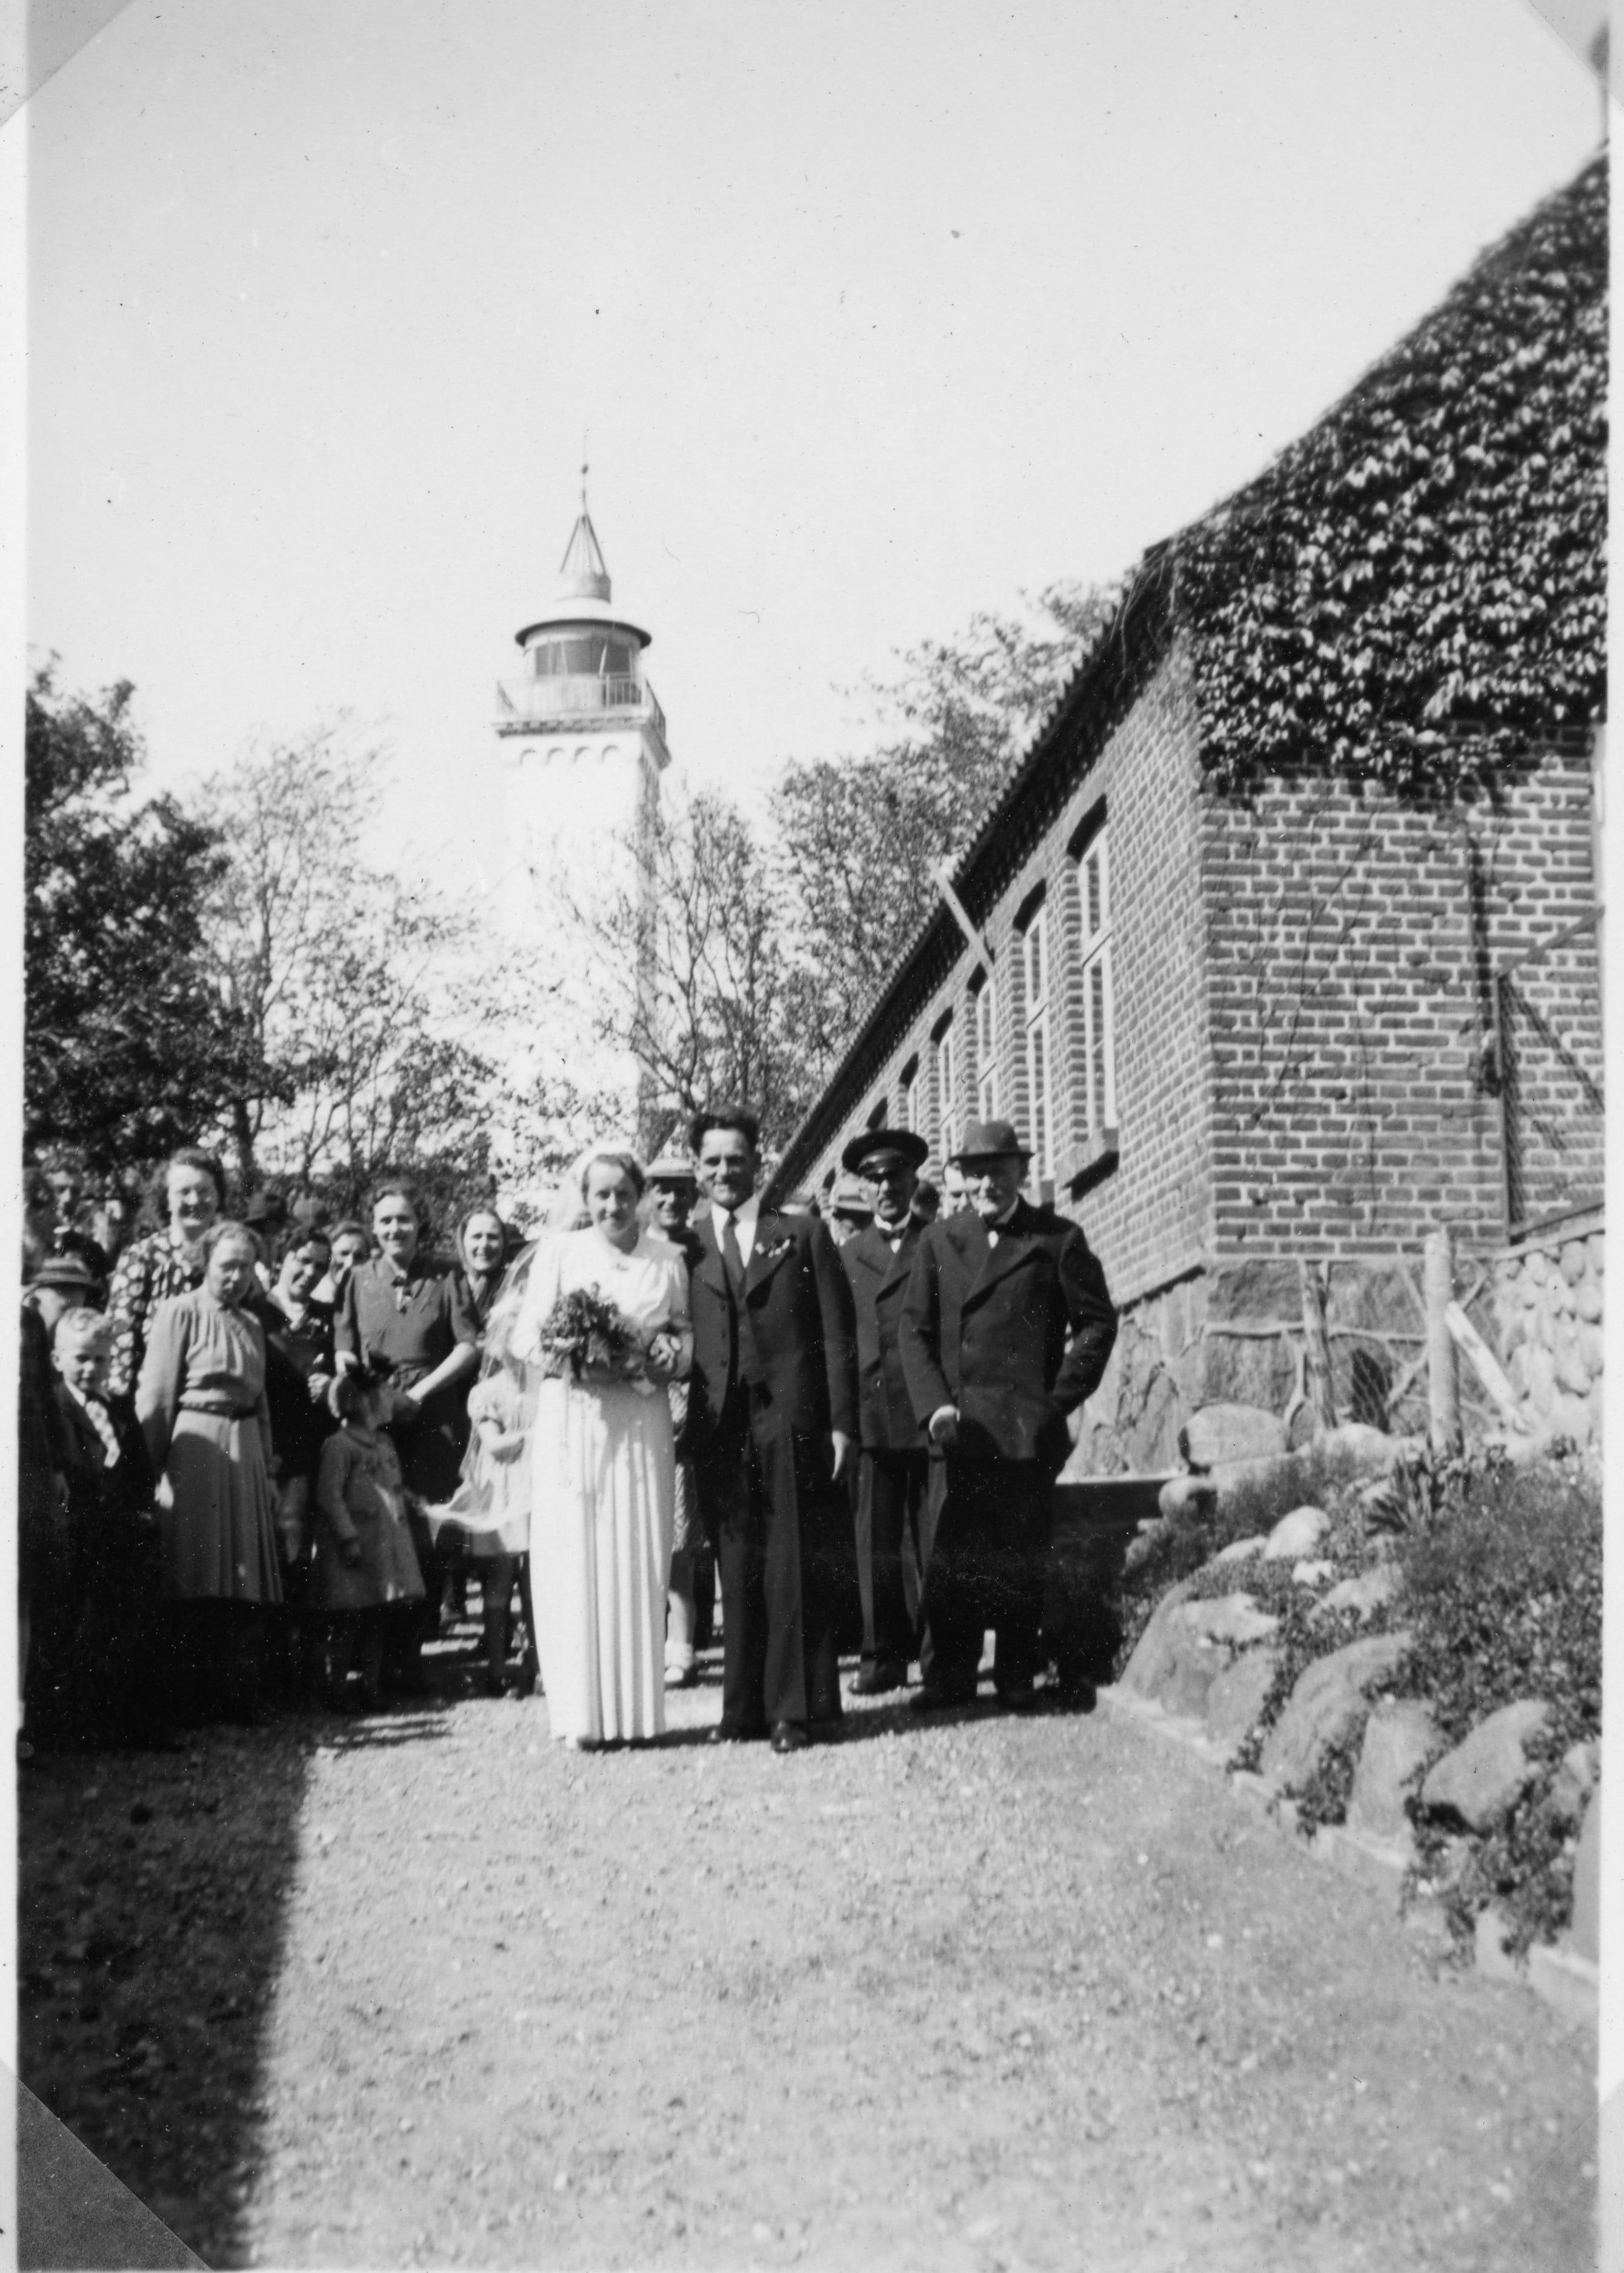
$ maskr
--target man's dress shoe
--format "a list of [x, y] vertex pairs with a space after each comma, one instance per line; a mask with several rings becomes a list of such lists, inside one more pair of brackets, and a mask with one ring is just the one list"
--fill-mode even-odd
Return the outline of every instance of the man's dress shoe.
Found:
[[741, 1725], [719, 1721], [710, 1731], [706, 1741], [713, 1745], [764, 1740], [768, 1734], [766, 1724]]
[[1017, 1714], [1031, 1713], [1037, 1708], [1038, 1699], [1034, 1684], [1030, 1680], [1009, 1682], [999, 1686], [997, 1692], [999, 1700], [1005, 1710]]
[[782, 1721], [773, 1724], [771, 1741], [774, 1753], [785, 1754], [808, 1748], [812, 1740], [807, 1727], [796, 1722]]
[[850, 1684], [848, 1694], [860, 1697], [888, 1693], [906, 1686], [906, 1668], [896, 1661], [879, 1661], [862, 1668]]
[[946, 1684], [926, 1681], [909, 1700], [911, 1709], [920, 1712], [938, 1711], [959, 1708], [974, 1703], [976, 1696], [976, 1686], [974, 1681], [966, 1684]]

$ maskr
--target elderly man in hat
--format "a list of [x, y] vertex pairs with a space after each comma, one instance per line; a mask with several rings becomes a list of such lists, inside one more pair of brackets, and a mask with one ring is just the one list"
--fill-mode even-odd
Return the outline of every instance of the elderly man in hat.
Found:
[[850, 1687], [853, 1695], [880, 1694], [903, 1688], [915, 1649], [920, 1538], [927, 1474], [927, 1438], [911, 1405], [902, 1371], [898, 1337], [901, 1307], [924, 1229], [914, 1213], [919, 1169], [929, 1151], [924, 1140], [910, 1130], [883, 1128], [864, 1131], [844, 1148], [842, 1166], [861, 1182], [872, 1212], [871, 1221], [844, 1242], [839, 1256], [853, 1290], [856, 1320], [860, 1444], [854, 1527], [863, 1626], [861, 1667]]
[[995, 1687], [1009, 1709], [1031, 1709], [1038, 1666], [1044, 1566], [1052, 1524], [1054, 1483], [1070, 1449], [1066, 1418], [1099, 1384], [1116, 1335], [1116, 1319], [1101, 1267], [1075, 1224], [1022, 1197], [1028, 1152], [1007, 1121], [971, 1121], [955, 1159], [970, 1195], [970, 1209], [942, 1219], [923, 1232], [903, 1303], [898, 1333], [904, 1380], [931, 1450], [923, 1606], [933, 1659], [914, 1703], [927, 1708], [973, 1700], [984, 1628], [996, 1629]]

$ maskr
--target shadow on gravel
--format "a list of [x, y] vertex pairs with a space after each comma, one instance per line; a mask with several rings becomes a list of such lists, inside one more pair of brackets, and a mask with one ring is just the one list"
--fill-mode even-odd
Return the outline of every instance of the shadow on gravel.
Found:
[[180, 1752], [41, 1752], [19, 1774], [19, 2069], [25, 2082], [53, 2112], [211, 2267], [244, 2263], [243, 2210], [260, 2153], [268, 2039], [301, 1845], [301, 1811], [315, 1753], [421, 1744], [447, 1734], [445, 1712], [416, 1706], [369, 1721], [291, 1714], [257, 1727], [199, 1729]]

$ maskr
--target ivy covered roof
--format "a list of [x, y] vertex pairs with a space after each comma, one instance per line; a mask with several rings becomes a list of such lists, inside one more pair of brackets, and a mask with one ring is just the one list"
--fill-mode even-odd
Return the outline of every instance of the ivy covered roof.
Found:
[[1177, 537], [1179, 611], [1194, 637], [1206, 762], [1214, 786], [1234, 790], [1262, 772], [1307, 765], [1376, 777], [1400, 792], [1470, 789], [1553, 731], [1605, 714], [1608, 175], [1601, 154], [1491, 251], [1422, 324], [1369, 372], [1343, 401], [1235, 498]]

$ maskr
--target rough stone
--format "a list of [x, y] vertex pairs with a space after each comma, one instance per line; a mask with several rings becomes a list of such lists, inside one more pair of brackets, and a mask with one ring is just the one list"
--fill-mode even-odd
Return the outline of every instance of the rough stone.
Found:
[[1600, 1881], [1601, 1810], [1598, 1792], [1590, 1801], [1580, 1832], [1574, 1868], [1571, 1944], [1580, 1955], [1595, 1963], [1599, 1963], [1601, 1887]]
[[1123, 1437], [1135, 1469], [1148, 1474], [1171, 1467], [1176, 1461], [1179, 1404], [1177, 1385], [1164, 1371], [1158, 1371], [1148, 1385], [1142, 1407], [1132, 1420], [1119, 1407], [1118, 1434]]
[[1183, 1617], [1190, 1631], [1207, 1642], [1241, 1648], [1271, 1637], [1279, 1629], [1279, 1617], [1259, 1609], [1253, 1597], [1243, 1590], [1229, 1595], [1192, 1602], [1184, 1606]]
[[1354, 1264], [1335, 1264], [1330, 1270], [1327, 1292], [1327, 1323], [1333, 1327], [1413, 1332], [1421, 1330], [1424, 1314], [1404, 1269]]
[[1529, 1250], [1523, 1259], [1523, 1276], [1526, 1282], [1537, 1287], [1544, 1287], [1552, 1274], [1552, 1264], [1549, 1257], [1540, 1249], [1533, 1248]]
[[1587, 1255], [1590, 1270], [1598, 1279], [1605, 1274], [1605, 1233], [1597, 1231], [1590, 1234], [1586, 1241]]
[[1477, 1833], [1487, 1832], [1501, 1821], [1538, 1772], [1525, 1756], [1524, 1744], [1548, 1722], [1552, 1707], [1543, 1699], [1522, 1699], [1492, 1714], [1431, 1769], [1422, 1789], [1423, 1804], [1430, 1813]]
[[1599, 1751], [1595, 1744], [1581, 1743], [1571, 1747], [1563, 1756], [1552, 1785], [1549, 1798], [1551, 1812], [1560, 1821], [1573, 1827], [1581, 1822], [1595, 1786], [1599, 1767]]
[[1346, 1421], [1324, 1434], [1318, 1441], [1320, 1451], [1352, 1463], [1357, 1468], [1381, 1472], [1390, 1469], [1416, 1441], [1359, 1421]]
[[1221, 1550], [1213, 1559], [1214, 1563], [1225, 1564], [1248, 1560], [1261, 1554], [1266, 1542], [1264, 1535], [1259, 1535], [1235, 1541]]
[[1589, 1444], [1597, 1433], [1598, 1417], [1594, 1392], [1583, 1398], [1559, 1392], [1550, 1399], [1547, 1417], [1553, 1437], [1564, 1439], [1580, 1447]]
[[1321, 1508], [1305, 1504], [1284, 1515], [1272, 1528], [1263, 1552], [1266, 1559], [1272, 1561], [1296, 1560], [1312, 1554], [1329, 1527], [1330, 1518]]
[[1188, 1593], [1191, 1582], [1187, 1579], [1170, 1587], [1159, 1602], [1121, 1676], [1120, 1685], [1124, 1690], [1147, 1698], [1154, 1697], [1175, 1663], [1173, 1622]]
[[1278, 1651], [1266, 1646], [1244, 1651], [1227, 1669], [1215, 1676], [1208, 1691], [1204, 1718], [1209, 1736], [1234, 1749], [1255, 1726], [1274, 1682], [1279, 1661]]
[[1560, 1254], [1560, 1264], [1562, 1275], [1569, 1286], [1576, 1286], [1585, 1274], [1588, 1261], [1585, 1242], [1576, 1239], [1564, 1242]]
[[1208, 1522], [1215, 1516], [1219, 1497], [1217, 1486], [1205, 1476], [1182, 1475], [1173, 1477], [1161, 1488], [1157, 1501], [1162, 1517], [1170, 1521]]
[[1208, 1320], [1254, 1324], [1291, 1324], [1301, 1315], [1300, 1279], [1294, 1262], [1260, 1259], [1226, 1266], [1211, 1279]]
[[1599, 1324], [1604, 1313], [1604, 1300], [1602, 1287], [1592, 1279], [1585, 1281], [1575, 1291], [1575, 1311], [1583, 1321]]
[[1341, 1611], [1354, 1611], [1364, 1620], [1396, 1597], [1402, 1587], [1402, 1574], [1395, 1565], [1387, 1562], [1343, 1579], [1330, 1588], [1311, 1615], [1313, 1621], [1322, 1621]]
[[1556, 1390], [1555, 1362], [1549, 1350], [1537, 1344], [1524, 1347], [1523, 1377], [1529, 1399], [1540, 1411], [1547, 1410]]
[[1408, 1652], [1410, 1638], [1407, 1632], [1364, 1638], [1310, 1665], [1299, 1678], [1284, 1711], [1266, 1740], [1259, 1767], [1287, 1791], [1298, 1791], [1309, 1782], [1328, 1749], [1350, 1734], [1365, 1714], [1366, 1695], [1392, 1677]]
[[1285, 1428], [1275, 1414], [1257, 1406], [1231, 1403], [1208, 1403], [1192, 1414], [1181, 1436], [1192, 1464], [1205, 1467], [1241, 1459], [1276, 1457], [1285, 1452]]
[[1577, 1336], [1577, 1352], [1581, 1366], [1593, 1381], [1604, 1372], [1605, 1353], [1605, 1338], [1598, 1325], [1585, 1324], [1579, 1327]]
[[1345, 1819], [1349, 1828], [1408, 1852], [1413, 1845], [1413, 1831], [1403, 1803], [1422, 1771], [1439, 1751], [1440, 1737], [1429, 1707], [1417, 1699], [1380, 1699], [1370, 1712]]
[[1303, 1558], [1294, 1564], [1291, 1574], [1293, 1583], [1308, 1587], [1318, 1587], [1335, 1577], [1336, 1564], [1327, 1558]]
[[1259, 1610], [1249, 1595], [1238, 1594], [1222, 1598], [1178, 1602], [1163, 1619], [1166, 1601], [1158, 1609], [1121, 1678], [1124, 1688], [1152, 1699], [1171, 1713], [1202, 1717], [1213, 1681], [1228, 1668], [1231, 1650], [1269, 1638], [1277, 1629], [1279, 1620]]
[[1559, 1321], [1553, 1337], [1553, 1352], [1556, 1381], [1559, 1387], [1571, 1395], [1584, 1396], [1590, 1387], [1590, 1377], [1579, 1351], [1577, 1328], [1572, 1322]]
[[1267, 1339], [1233, 1336], [1208, 1331], [1200, 1346], [1199, 1405], [1229, 1402], [1271, 1412], [1282, 1410], [1295, 1387], [1297, 1362], [1284, 1337]]

